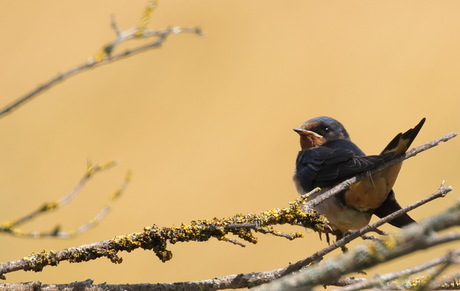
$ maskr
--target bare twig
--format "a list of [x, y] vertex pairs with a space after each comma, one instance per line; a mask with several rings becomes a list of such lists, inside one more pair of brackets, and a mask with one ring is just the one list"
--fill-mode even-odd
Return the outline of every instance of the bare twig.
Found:
[[[192, 34], [202, 35], [201, 29], [197, 27], [191, 28], [186, 28], [174, 26], [161, 30], [150, 31], [146, 27], [156, 5], [156, 1], [150, 1], [143, 12], [139, 26], [122, 31], [116, 22], [113, 15], [111, 19], [111, 27], [115, 30], [116, 38], [110, 44], [106, 45], [95, 54], [97, 55], [84, 63], [63, 73], [61, 73], [45, 82], [26, 94], [6, 106], [0, 110], [0, 117], [4, 116], [36, 97], [42, 92], [67, 79], [79, 73], [126, 58], [126, 57], [144, 52], [151, 49], [158, 48], [164, 43], [171, 34], [193, 33]], [[153, 37], [155, 39], [147, 44], [136, 47], [117, 54], [111, 54], [120, 44], [132, 39], [148, 39]]]
[[117, 189], [110, 195], [108, 200], [106, 204], [102, 210], [93, 217], [93, 219], [89, 220], [87, 223], [80, 226], [74, 231], [70, 232], [58, 232], [55, 236], [67, 238], [71, 238], [81, 234], [88, 231], [88, 230], [93, 228], [102, 221], [107, 214], [111, 211], [114, 202], [125, 192], [126, 188], [131, 180], [131, 172], [128, 171], [125, 176], [125, 178], [123, 182], [118, 189]]
[[10, 234], [15, 236], [33, 238], [53, 237], [60, 238], [67, 238], [74, 237], [92, 228], [100, 222], [108, 213], [111, 210], [112, 204], [124, 191], [130, 179], [130, 173], [126, 175], [125, 180], [119, 189], [118, 189], [109, 197], [108, 204], [92, 219], [87, 223], [79, 227], [74, 231], [61, 231], [59, 226], [54, 227], [53, 230], [41, 232], [35, 231], [27, 232], [20, 229], [18, 227], [46, 213], [57, 210], [70, 202], [77, 195], [91, 178], [96, 174], [102, 171], [107, 170], [116, 165], [115, 161], [110, 161], [103, 164], [99, 164], [93, 165], [89, 162], [86, 170], [83, 176], [74, 188], [66, 195], [57, 201], [50, 202], [44, 204], [34, 211], [18, 219], [1, 222], [0, 232]]

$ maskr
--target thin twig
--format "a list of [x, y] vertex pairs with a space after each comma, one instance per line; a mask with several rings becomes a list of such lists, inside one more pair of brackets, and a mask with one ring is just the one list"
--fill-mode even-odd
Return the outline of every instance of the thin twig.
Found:
[[128, 171], [125, 176], [123, 183], [111, 194], [106, 204], [102, 210], [98, 213], [90, 220], [86, 223], [80, 226], [74, 231], [67, 232], [61, 231], [56, 233], [56, 237], [71, 238], [77, 236], [93, 228], [103, 220], [112, 209], [114, 203], [125, 191], [127, 187], [131, 180], [131, 173], [132, 172]]
[[58, 238], [69, 238], [77, 236], [87, 231], [96, 225], [110, 212], [112, 205], [124, 191], [130, 179], [130, 173], [128, 172], [122, 185], [109, 197], [107, 205], [92, 219], [87, 223], [79, 227], [74, 231], [62, 231], [59, 226], [54, 227], [52, 230], [39, 232], [40, 231], [32, 231], [28, 232], [20, 229], [18, 227], [46, 213], [57, 210], [70, 202], [75, 198], [90, 179], [96, 174], [102, 171], [107, 170], [116, 165], [115, 161], [110, 161], [103, 164], [99, 164], [93, 165], [89, 163], [83, 176], [74, 188], [66, 195], [58, 200], [44, 204], [32, 212], [18, 219], [14, 220], [5, 221], [0, 224], [0, 232], [20, 237], [35, 238], [53, 237]]
[[[10, 113], [14, 110], [19, 108], [20, 106], [36, 97], [42, 92], [67, 79], [79, 73], [123, 59], [129, 56], [144, 52], [151, 49], [160, 47], [165, 42], [169, 35], [174, 34], [190, 33], [199, 35], [203, 35], [201, 29], [197, 27], [193, 28], [171, 27], [161, 30], [150, 31], [145, 29], [143, 29], [141, 34], [139, 34], [139, 28], [132, 28], [122, 32], [114, 20], [116, 19], [112, 16], [111, 25], [117, 35], [116, 39], [99, 51], [95, 58], [92, 58], [88, 61], [63, 73], [61, 73], [45, 82], [34, 89], [6, 106], [0, 110], [0, 118]], [[122, 43], [135, 38], [149, 38], [152, 37], [157, 37], [154, 41], [117, 54], [112, 55], [113, 50]]]

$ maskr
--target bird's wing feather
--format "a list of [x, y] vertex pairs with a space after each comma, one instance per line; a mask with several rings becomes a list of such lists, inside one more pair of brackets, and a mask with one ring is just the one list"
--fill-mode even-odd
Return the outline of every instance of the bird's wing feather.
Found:
[[303, 187], [307, 186], [307, 190], [317, 187], [322, 187], [337, 183], [353, 176], [370, 170], [384, 163], [387, 159], [387, 155], [357, 156], [354, 151], [347, 149], [340, 149], [323, 146], [301, 151], [298, 156], [296, 166], [296, 172]]

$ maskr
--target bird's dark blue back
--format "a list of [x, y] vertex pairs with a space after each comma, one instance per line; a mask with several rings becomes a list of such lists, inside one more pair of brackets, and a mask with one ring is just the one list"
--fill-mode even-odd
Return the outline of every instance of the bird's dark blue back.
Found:
[[329, 148], [333, 149], [337, 149], [348, 150], [352, 152], [357, 156], [365, 156], [365, 153], [355, 144], [349, 140], [339, 139], [338, 140], [334, 140], [326, 142], [323, 146], [329, 147]]
[[338, 139], [327, 142], [321, 146], [303, 150], [299, 152], [296, 162], [296, 174], [300, 184], [307, 193], [317, 187], [328, 187], [338, 183], [360, 173], [370, 170], [380, 165], [386, 160], [384, 155], [365, 156], [363, 151], [351, 141], [342, 139]]

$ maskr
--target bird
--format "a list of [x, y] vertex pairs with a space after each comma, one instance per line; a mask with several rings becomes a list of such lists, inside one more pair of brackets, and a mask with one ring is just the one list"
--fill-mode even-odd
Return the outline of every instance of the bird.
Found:
[[[403, 133], [398, 133], [378, 155], [366, 155], [351, 139], [345, 128], [339, 121], [327, 116], [319, 116], [306, 121], [298, 128], [292, 129], [300, 135], [300, 143], [301, 149], [297, 155], [293, 180], [299, 194], [305, 194], [318, 187], [322, 190], [313, 194], [307, 200], [311, 200], [320, 195], [335, 185], [354, 176], [372, 170], [390, 160], [403, 155], [408, 149], [422, 127], [426, 119], [424, 118], [414, 127]], [[333, 233], [340, 238], [348, 233], [368, 225], [373, 214], [381, 218], [401, 209], [392, 189], [402, 165], [402, 161], [367, 176], [337, 194], [314, 206], [315, 210], [327, 218]], [[399, 228], [415, 222], [407, 213], [388, 222], [394, 226]]]

